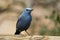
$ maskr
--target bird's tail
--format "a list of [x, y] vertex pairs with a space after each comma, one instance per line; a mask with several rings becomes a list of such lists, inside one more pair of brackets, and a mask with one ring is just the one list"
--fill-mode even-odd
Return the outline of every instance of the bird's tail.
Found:
[[21, 32], [22, 31], [16, 30], [15, 35], [19, 35]]

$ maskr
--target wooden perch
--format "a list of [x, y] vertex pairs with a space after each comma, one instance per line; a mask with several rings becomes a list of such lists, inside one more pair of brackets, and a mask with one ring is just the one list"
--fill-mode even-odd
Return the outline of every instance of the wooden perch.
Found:
[[0, 35], [0, 40], [60, 40], [60, 37], [58, 36], [45, 36], [43, 39], [43, 36], [35, 35], [31, 36], [27, 36], [15, 35]]

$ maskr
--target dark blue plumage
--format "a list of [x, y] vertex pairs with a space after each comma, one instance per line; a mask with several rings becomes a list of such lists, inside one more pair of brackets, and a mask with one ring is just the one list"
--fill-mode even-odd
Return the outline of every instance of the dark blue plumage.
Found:
[[32, 9], [30, 8], [26, 8], [19, 17], [17, 22], [16, 25], [16, 30], [15, 34], [18, 35], [16, 34], [21, 34], [19, 33], [25, 30], [26, 31], [29, 27], [31, 23], [32, 18], [31, 13]]

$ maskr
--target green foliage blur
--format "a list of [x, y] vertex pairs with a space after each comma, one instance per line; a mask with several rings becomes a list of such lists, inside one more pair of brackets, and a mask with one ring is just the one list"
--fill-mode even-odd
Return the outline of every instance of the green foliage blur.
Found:
[[48, 28], [45, 27], [41, 28], [41, 29], [39, 33], [41, 34], [39, 35], [45, 35], [47, 33], [47, 29]]
[[39, 33], [41, 34], [39, 35], [45, 35], [47, 32], [47, 35], [54, 36], [60, 36], [60, 25], [59, 27], [60, 22], [60, 18], [58, 14], [57, 14], [55, 10], [54, 9], [50, 17], [46, 16], [44, 17], [47, 19], [53, 20], [55, 24], [55, 25], [54, 29], [48, 30], [46, 27], [41, 29]]

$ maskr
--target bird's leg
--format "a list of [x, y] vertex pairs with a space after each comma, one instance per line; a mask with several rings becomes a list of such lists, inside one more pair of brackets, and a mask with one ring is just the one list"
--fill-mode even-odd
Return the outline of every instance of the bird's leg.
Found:
[[25, 30], [26, 33], [30, 36], [30, 40], [32, 40], [33, 35], [31, 35]]
[[30, 37], [30, 34], [25, 30], [25, 31]]

